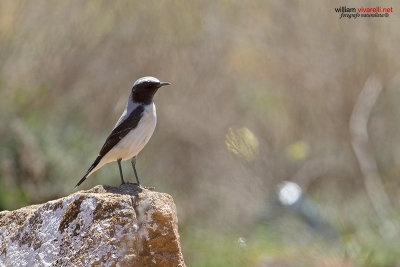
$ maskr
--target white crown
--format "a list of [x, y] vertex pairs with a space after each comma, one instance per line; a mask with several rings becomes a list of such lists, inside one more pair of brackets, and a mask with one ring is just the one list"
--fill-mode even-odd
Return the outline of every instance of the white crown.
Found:
[[133, 86], [135, 86], [141, 83], [145, 82], [149, 82], [160, 83], [160, 82], [157, 78], [149, 76], [144, 77], [140, 78], [137, 80], [136, 81]]

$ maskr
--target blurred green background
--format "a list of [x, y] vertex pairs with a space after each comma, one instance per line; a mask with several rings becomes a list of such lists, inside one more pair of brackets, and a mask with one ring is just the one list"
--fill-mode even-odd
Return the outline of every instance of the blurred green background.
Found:
[[[0, 1], [0, 210], [8, 210], [65, 196], [76, 191], [72, 188], [89, 167], [124, 108], [133, 83], [137, 78], [150, 75], [174, 84], [156, 93], [158, 124], [153, 137], [139, 156], [137, 166], [142, 183], [172, 195], [177, 205], [182, 246], [187, 266], [400, 266], [399, 174], [400, 170], [400, 89], [399, 62], [400, 24], [396, 1], [380, 2], [383, 8], [393, 6], [394, 13], [387, 18], [340, 19], [334, 8], [344, 4], [337, 1], [76, 1]], [[277, 186], [285, 179], [296, 183], [303, 189], [304, 199], [286, 207], [278, 204]], [[118, 166], [114, 163], [105, 166], [90, 177], [79, 189], [87, 189], [99, 184], [119, 185]], [[375, 7], [376, 1], [352, 1], [347, 7]], [[124, 173], [134, 181], [130, 163], [123, 163]], [[307, 213], [311, 213], [316, 222], [307, 221]]]

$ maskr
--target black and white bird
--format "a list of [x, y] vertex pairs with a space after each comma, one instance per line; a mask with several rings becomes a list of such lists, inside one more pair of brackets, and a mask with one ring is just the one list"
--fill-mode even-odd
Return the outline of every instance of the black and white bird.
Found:
[[130, 94], [128, 102], [124, 111], [111, 133], [106, 140], [98, 156], [94, 162], [90, 167], [84, 176], [77, 184], [75, 188], [79, 186], [87, 177], [107, 163], [117, 161], [119, 168], [122, 184], [125, 183], [123, 176], [121, 165], [121, 161], [131, 159], [132, 166], [136, 177], [137, 184], [140, 185], [139, 180], [135, 166], [136, 164], [136, 157], [147, 143], [155, 130], [157, 118], [155, 105], [152, 98], [159, 88], [166, 85], [171, 85], [167, 82], [161, 82], [156, 78], [148, 76], [138, 79], [134, 84]]

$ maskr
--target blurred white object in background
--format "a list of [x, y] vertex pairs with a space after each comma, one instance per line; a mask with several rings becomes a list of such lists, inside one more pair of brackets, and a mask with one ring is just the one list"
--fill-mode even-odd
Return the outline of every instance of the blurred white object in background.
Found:
[[302, 189], [295, 183], [287, 181], [284, 181], [278, 185], [278, 197], [280, 204], [284, 205], [285, 206], [290, 206], [294, 204], [300, 200], [302, 196]]

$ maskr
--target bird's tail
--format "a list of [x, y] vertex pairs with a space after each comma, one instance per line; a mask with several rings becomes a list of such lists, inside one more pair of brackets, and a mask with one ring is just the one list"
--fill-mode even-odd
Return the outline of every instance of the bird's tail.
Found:
[[82, 182], [86, 180], [86, 178], [90, 175], [93, 170], [99, 163], [102, 157], [102, 156], [99, 155], [94, 162], [90, 167], [82, 179], [76, 184], [75, 188], [77, 188]]

